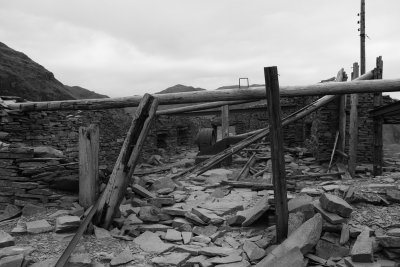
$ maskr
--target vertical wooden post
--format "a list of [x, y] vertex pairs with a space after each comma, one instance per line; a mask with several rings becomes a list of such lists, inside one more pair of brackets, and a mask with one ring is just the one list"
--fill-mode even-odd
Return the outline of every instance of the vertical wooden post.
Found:
[[113, 217], [121, 202], [126, 191], [126, 189], [132, 176], [146, 138], [157, 109], [158, 103], [158, 99], [148, 94], [145, 94], [136, 111], [119, 155], [108, 183], [99, 201], [99, 205], [94, 220], [95, 224], [107, 229], [111, 224]]
[[222, 139], [229, 137], [229, 105], [225, 105], [221, 107], [221, 135]]
[[283, 136], [281, 116], [279, 86], [277, 66], [265, 67], [264, 70], [266, 89], [268, 113], [270, 127], [271, 149], [272, 170], [276, 213], [277, 242], [280, 243], [287, 237], [288, 229], [288, 214], [287, 195], [285, 171], [285, 164], [283, 150], [284, 152], [283, 143]]
[[[383, 123], [383, 116], [374, 117], [373, 128], [374, 128], [374, 132], [373, 147], [374, 151], [373, 156], [373, 176], [377, 176], [382, 174], [383, 162], [383, 135], [382, 131]], [[376, 61], [376, 67], [374, 71], [374, 79], [382, 79], [383, 71], [383, 63], [381, 55]], [[378, 107], [382, 105], [382, 93], [374, 93], [374, 98], [373, 102], [374, 108]]]
[[365, 0], [361, 0], [360, 17], [360, 59], [361, 75], [365, 74], [365, 30]]
[[[347, 96], [345, 95], [341, 95], [339, 101], [339, 137], [338, 142], [337, 149], [343, 152], [345, 151], [346, 133], [346, 100]], [[338, 82], [342, 82], [347, 80], [346, 72], [345, 74], [343, 67], [338, 73], [335, 81]]]
[[99, 140], [99, 129], [98, 125], [91, 124], [89, 127], [80, 127], [79, 130], [79, 204], [86, 209], [93, 205], [97, 199], [99, 191], [98, 170]]
[[[357, 157], [358, 135], [358, 94], [351, 94], [350, 98], [351, 100], [350, 116], [349, 125], [349, 154], [348, 169], [351, 176], [354, 177], [357, 163]], [[359, 77], [359, 66], [356, 61], [353, 65], [352, 80], [353, 80]]]

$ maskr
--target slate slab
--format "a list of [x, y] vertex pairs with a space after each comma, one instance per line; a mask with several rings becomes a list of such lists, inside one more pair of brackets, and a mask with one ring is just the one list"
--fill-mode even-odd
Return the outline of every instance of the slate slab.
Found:
[[0, 266], [3, 267], [19, 267], [21, 266], [23, 261], [24, 261], [24, 255], [22, 254], [17, 254], [19, 255], [14, 255], [1, 258], [0, 261]]
[[339, 258], [345, 257], [349, 255], [350, 249], [347, 247], [341, 246], [337, 244], [332, 243], [325, 240], [320, 239], [317, 244], [316, 247], [316, 252], [315, 254], [319, 257], [324, 259], [327, 260], [331, 257], [341, 257]]
[[171, 244], [167, 244], [162, 241], [157, 234], [147, 231], [142, 234], [136, 238], [134, 240], [135, 243], [144, 251], [148, 252], [161, 253], [168, 250], [172, 248], [174, 246]]
[[374, 261], [373, 252], [373, 241], [371, 237], [370, 238], [370, 234], [369, 230], [364, 230], [358, 237], [351, 250], [351, 257], [352, 261], [357, 262], [370, 263]]
[[160, 257], [155, 257], [152, 259], [152, 263], [156, 265], [155, 266], [165, 267], [170, 266], [182, 266], [190, 257], [191, 256], [190, 253], [181, 253], [173, 252]]
[[353, 208], [343, 199], [335, 195], [325, 193], [324, 192], [319, 199], [322, 208], [329, 212], [331, 212], [339, 215], [346, 218], [349, 218], [353, 210]]
[[257, 261], [265, 256], [265, 252], [264, 249], [259, 248], [257, 245], [250, 241], [245, 240], [247, 241], [244, 242], [243, 249], [247, 255], [251, 262]]
[[317, 212], [320, 213], [325, 220], [332, 224], [339, 224], [343, 223], [347, 221], [347, 219], [340, 216], [334, 213], [329, 212], [325, 210], [322, 208], [320, 203], [319, 200], [317, 200], [313, 202], [314, 207]]
[[80, 218], [77, 216], [61, 216], [56, 219], [55, 232], [58, 233], [62, 233], [67, 232], [74, 231], [78, 229], [80, 225]]
[[14, 238], [6, 232], [2, 230], [0, 230], [0, 248], [2, 248], [12, 246], [15, 244]]
[[112, 259], [110, 263], [111, 266], [118, 266], [124, 264], [126, 264], [134, 260], [135, 258], [133, 254], [132, 253], [129, 248], [125, 248], [121, 253], [114, 257]]
[[30, 222], [26, 222], [27, 232], [33, 234], [43, 233], [48, 232], [53, 230], [53, 226], [50, 225], [46, 220], [42, 219], [43, 220], [38, 220]]
[[249, 226], [252, 224], [266, 212], [269, 208], [268, 199], [268, 195], [267, 195], [263, 197], [252, 207], [252, 208], [237, 212], [237, 215], [242, 216], [245, 218], [244, 223], [243, 221], [242, 226]]

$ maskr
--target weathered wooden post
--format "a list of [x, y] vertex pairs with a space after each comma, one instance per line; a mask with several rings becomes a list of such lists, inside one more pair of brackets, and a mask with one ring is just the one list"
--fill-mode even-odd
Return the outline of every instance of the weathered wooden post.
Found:
[[[374, 119], [374, 134], [373, 145], [374, 149], [373, 158], [373, 176], [381, 175], [383, 170], [383, 134], [382, 130], [383, 124], [383, 116], [375, 116]], [[374, 79], [382, 79], [383, 67], [383, 63], [382, 58], [380, 55], [376, 60], [376, 67], [374, 71]], [[382, 93], [374, 93], [374, 98], [373, 102], [374, 108], [376, 108], [382, 105]]]
[[97, 199], [99, 191], [98, 171], [99, 139], [99, 129], [98, 125], [92, 124], [87, 127], [80, 127], [79, 130], [79, 204], [86, 209], [93, 205]]
[[264, 70], [265, 81], [268, 110], [268, 115], [270, 127], [271, 152], [272, 168], [276, 213], [276, 230], [277, 242], [280, 243], [287, 237], [288, 229], [288, 214], [287, 195], [285, 171], [285, 164], [283, 150], [284, 152], [283, 143], [283, 136], [281, 116], [279, 86], [277, 66], [265, 67]]
[[108, 229], [112, 221], [113, 217], [121, 202], [126, 191], [126, 189], [132, 176], [137, 162], [140, 156], [140, 153], [143, 146], [158, 106], [158, 99], [148, 94], [145, 94], [133, 118], [133, 120], [122, 147], [118, 158], [108, 183], [101, 197], [98, 209], [94, 219], [94, 223]]
[[[338, 142], [337, 149], [343, 152], [345, 151], [346, 133], [346, 95], [341, 95], [339, 101], [339, 137]], [[347, 76], [343, 68], [337, 73], [337, 75], [335, 81], [338, 82], [343, 82], [347, 80]]]
[[[358, 135], [358, 94], [350, 94], [350, 100], [351, 104], [349, 122], [349, 154], [348, 169], [351, 176], [354, 177], [357, 163], [357, 157]], [[359, 66], [357, 62], [353, 63], [352, 81], [353, 80], [359, 77]]]
[[229, 137], [229, 105], [225, 105], [221, 107], [221, 135], [222, 139]]

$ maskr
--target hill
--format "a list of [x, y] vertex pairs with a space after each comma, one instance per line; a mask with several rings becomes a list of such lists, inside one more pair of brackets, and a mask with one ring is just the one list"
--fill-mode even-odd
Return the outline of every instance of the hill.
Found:
[[207, 89], [199, 88], [195, 88], [191, 86], [187, 86], [179, 84], [176, 84], [178, 85], [173, 86], [156, 93], [157, 94], [175, 93], [184, 92], [199, 91], [203, 91]]
[[72, 87], [63, 85], [62, 83], [55, 78], [53, 73], [49, 71], [39, 64], [35, 62], [23, 53], [15, 50], [0, 42], [0, 96], [17, 96], [30, 101], [72, 100], [74, 99], [95, 98], [103, 98], [107, 96], [98, 94], [83, 88], [75, 86]]

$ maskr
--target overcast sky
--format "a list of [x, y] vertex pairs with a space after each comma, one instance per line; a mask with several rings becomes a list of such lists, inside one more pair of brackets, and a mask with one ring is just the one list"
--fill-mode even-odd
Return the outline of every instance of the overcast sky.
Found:
[[[177, 84], [213, 89], [221, 86], [237, 84], [240, 77], [249, 78], [250, 83], [264, 83], [263, 67], [276, 65], [280, 74], [280, 85], [293, 85], [312, 84], [336, 75], [337, 71], [343, 67], [350, 77], [352, 63], [359, 60], [359, 37], [357, 20], [360, 7], [360, 0], [282, 0], [278, 1], [264, 0], [196, 0], [56, 0], [5, 0], [0, 2], [0, 41], [14, 49], [22, 52], [55, 74], [56, 78], [68, 85], [78, 85], [114, 97], [156, 92]], [[400, 0], [366, 0], [366, 32], [370, 39], [366, 40], [367, 71], [375, 67], [375, 57], [382, 55], [384, 63], [384, 79], [400, 78], [396, 70], [400, 70], [400, 31]]]

